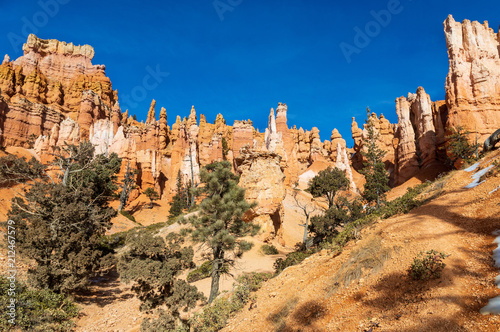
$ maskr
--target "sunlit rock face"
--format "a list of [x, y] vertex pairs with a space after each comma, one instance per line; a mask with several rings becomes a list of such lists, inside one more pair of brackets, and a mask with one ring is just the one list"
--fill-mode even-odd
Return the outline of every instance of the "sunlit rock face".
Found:
[[94, 50], [90, 45], [77, 46], [54, 40], [43, 40], [31, 34], [23, 47], [24, 55], [12, 62], [7, 54], [0, 66], [0, 105], [1, 119], [0, 125], [2, 145], [9, 145], [28, 146], [32, 136], [49, 135], [54, 125], [59, 124], [67, 117], [79, 122], [81, 138], [88, 138], [90, 125], [97, 120], [108, 118], [117, 98], [116, 92], [112, 90], [110, 80], [105, 74], [105, 67], [101, 65], [93, 65], [91, 61], [94, 55]]
[[[49, 161], [55, 150], [66, 143], [75, 144], [89, 139], [96, 147], [96, 153], [117, 153], [123, 160], [119, 178], [123, 177], [127, 164], [137, 170], [138, 192], [152, 186], [167, 200], [175, 193], [177, 175], [181, 176], [182, 181], [198, 184], [200, 168], [215, 161], [227, 160], [232, 164], [234, 172], [246, 173], [245, 178], [250, 179], [249, 168], [263, 173], [263, 179], [278, 181], [269, 187], [293, 186], [314, 165], [315, 172], [330, 166], [344, 170], [354, 188], [359, 175], [356, 171], [363, 167], [363, 141], [367, 136], [366, 127], [353, 119], [352, 127], [353, 147], [348, 148], [344, 139], [335, 128], [327, 141], [321, 141], [319, 131], [316, 127], [305, 129], [288, 124], [288, 106], [280, 102], [269, 114], [267, 128], [263, 134], [254, 128], [251, 120], [238, 120], [230, 127], [220, 113], [212, 123], [193, 108], [185, 110], [187, 117], [174, 116], [168, 125], [166, 108], [157, 109], [156, 101], [152, 101], [145, 123], [134, 120], [128, 111], [121, 112], [117, 91], [113, 90], [104, 66], [92, 64], [94, 49], [88, 45], [79, 46], [55, 40], [46, 40], [30, 35], [23, 47], [23, 56], [13, 61], [6, 54], [0, 66], [0, 145], [32, 147], [43, 161]], [[391, 175], [391, 185], [400, 184], [427, 167], [443, 162], [447, 126], [463, 125], [472, 131], [477, 130], [480, 142], [500, 126], [500, 37], [485, 23], [465, 21], [457, 24], [450, 15], [444, 23], [446, 40], [450, 62], [450, 69], [446, 82], [446, 101], [432, 101], [423, 88], [395, 100], [398, 123], [392, 124], [382, 115], [370, 114], [379, 137], [377, 143], [386, 153], [383, 161]], [[276, 189], [276, 197], [270, 201], [259, 197], [272, 211], [261, 215], [268, 215], [272, 222], [269, 229], [277, 234], [277, 202], [281, 196], [281, 189]]]
[[449, 59], [449, 71], [446, 81], [446, 101], [449, 113], [447, 120], [447, 126], [463, 126], [472, 131], [477, 130], [480, 142], [482, 142], [497, 129], [500, 128], [500, 33], [495, 33], [486, 20], [483, 24], [476, 21], [465, 20], [461, 23], [454, 20], [451, 15], [444, 21], [444, 29]]
[[247, 220], [252, 220], [261, 226], [261, 231], [265, 238], [281, 236], [284, 210], [282, 202], [286, 195], [285, 182], [284, 184], [285, 176], [281, 169], [280, 164], [281, 157], [277, 154], [273, 152], [263, 151], [257, 151], [246, 146], [240, 150], [239, 156], [236, 159], [237, 171], [240, 175], [239, 186], [245, 189], [245, 199], [249, 202], [256, 202], [257, 206], [251, 209], [244, 217]]

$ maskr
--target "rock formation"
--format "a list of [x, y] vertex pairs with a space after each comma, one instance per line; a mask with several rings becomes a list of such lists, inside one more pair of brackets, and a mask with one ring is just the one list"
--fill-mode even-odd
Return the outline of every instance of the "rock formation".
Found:
[[257, 202], [257, 206], [245, 214], [244, 218], [247, 220], [252, 220], [261, 226], [261, 231], [264, 235], [264, 238], [272, 238], [275, 236], [281, 237], [284, 208], [283, 209], [282, 202], [286, 195], [285, 182], [284, 184], [285, 177], [280, 167], [280, 161], [281, 157], [276, 153], [264, 151], [257, 151], [252, 149], [245, 145], [241, 149], [236, 159], [237, 171], [240, 175], [239, 186], [245, 188], [245, 199], [249, 202]]
[[451, 15], [444, 21], [444, 28], [449, 59], [449, 71], [446, 81], [446, 103], [448, 107], [448, 117], [446, 126], [463, 126], [473, 132], [477, 129], [480, 144], [500, 126], [500, 35], [490, 28], [487, 20], [482, 24], [476, 21], [465, 20], [461, 23], [455, 21]]
[[419, 164], [415, 141], [415, 134], [412, 123], [410, 119], [410, 104], [406, 98], [402, 96], [402, 97], [396, 99], [396, 111], [398, 118], [398, 123], [397, 136], [399, 140], [397, 148], [398, 163], [397, 164], [397, 183], [401, 183], [407, 180], [417, 173], [419, 169]]
[[[229, 127], [220, 113], [212, 124], [201, 113], [198, 118], [194, 105], [187, 118], [176, 117], [176, 121], [168, 126], [166, 108], [161, 109], [156, 119], [156, 100], [152, 101], [145, 123], [139, 123], [130, 116], [128, 111], [122, 114], [118, 100], [118, 94], [113, 89], [103, 65], [92, 65], [94, 50], [89, 45], [79, 46], [55, 40], [42, 40], [31, 34], [23, 47], [24, 55], [13, 61], [6, 55], [0, 67], [0, 145], [32, 147], [33, 137], [37, 137], [33, 147], [42, 160], [49, 160], [55, 148], [64, 144], [89, 140], [95, 145], [98, 153], [116, 153], [123, 159], [121, 177], [127, 164], [138, 170], [137, 182], [141, 190], [154, 186], [166, 201], [174, 194], [176, 178], [180, 171], [184, 182], [199, 183], [199, 169], [213, 161], [228, 160], [233, 164], [233, 170], [242, 174], [242, 183], [248, 190], [249, 198], [258, 200], [262, 205], [252, 212], [268, 233], [279, 234], [281, 208], [278, 203], [282, 198], [283, 188], [309, 176], [303, 176], [307, 170], [316, 172], [330, 166], [335, 166], [345, 171], [354, 190], [359, 174], [355, 171], [363, 167], [362, 148], [367, 128], [358, 126], [354, 118], [351, 129], [355, 147], [348, 149], [345, 141], [335, 128], [332, 132], [329, 140], [322, 142], [318, 128], [306, 129], [287, 126], [287, 104], [281, 103], [269, 113], [268, 126], [264, 134], [257, 131], [250, 120], [236, 121]], [[379, 136], [378, 144], [386, 153], [384, 161], [391, 175], [391, 184], [399, 184], [412, 177], [422, 169], [443, 161], [447, 126], [466, 125], [471, 131], [477, 127], [481, 141], [500, 126], [500, 37], [486, 24], [466, 21], [457, 24], [451, 16], [444, 23], [450, 63], [450, 71], [446, 81], [446, 101], [433, 102], [421, 86], [416, 92], [396, 99], [397, 124], [392, 124], [382, 115], [371, 115]], [[259, 196], [260, 189], [266, 194]]]

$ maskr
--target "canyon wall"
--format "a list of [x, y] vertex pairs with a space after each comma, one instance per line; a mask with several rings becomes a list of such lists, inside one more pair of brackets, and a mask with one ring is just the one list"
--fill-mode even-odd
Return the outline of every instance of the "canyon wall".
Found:
[[[379, 133], [379, 147], [386, 151], [384, 161], [391, 175], [391, 185], [399, 185], [415, 175], [420, 171], [435, 165], [443, 165], [446, 160], [445, 144], [448, 128], [461, 126], [471, 131], [470, 140], [473, 141], [477, 132], [478, 141], [481, 145], [487, 137], [500, 127], [500, 32], [495, 33], [486, 22], [482, 23], [465, 20], [461, 23], [456, 22], [451, 15], [444, 21], [444, 29], [449, 58], [449, 71], [445, 82], [446, 100], [433, 102], [421, 86], [416, 92], [396, 99], [397, 124], [389, 124], [389, 131], [382, 116], [374, 121], [376, 129]], [[353, 118], [352, 136], [355, 141], [353, 163], [355, 169], [361, 168], [363, 159], [361, 152], [363, 148], [363, 140], [367, 134], [366, 129], [360, 129]]]
[[[359, 126], [354, 117], [351, 128], [354, 145], [351, 150], [335, 128], [328, 140], [321, 142], [319, 130], [315, 127], [309, 130], [288, 125], [286, 104], [281, 103], [270, 111], [267, 130], [262, 134], [254, 128], [251, 120], [235, 121], [230, 127], [220, 113], [214, 123], [210, 123], [192, 107], [189, 117], [176, 116], [169, 126], [165, 107], [157, 112], [155, 100], [151, 103], [146, 122], [138, 122], [120, 108], [118, 96], [105, 72], [105, 66], [92, 64], [94, 49], [89, 45], [79, 46], [55, 40], [42, 40], [31, 34], [23, 47], [24, 55], [13, 61], [6, 55], [0, 67], [0, 145], [5, 146], [21, 146], [35, 149], [42, 161], [49, 161], [51, 154], [66, 143], [77, 144], [86, 139], [95, 144], [97, 153], [116, 153], [124, 160], [119, 177], [123, 175], [128, 164], [138, 170], [137, 181], [140, 191], [153, 186], [166, 201], [174, 194], [176, 178], [180, 175], [184, 182], [199, 183], [199, 169], [213, 161], [226, 160], [232, 162], [234, 172], [240, 172], [238, 162], [256, 153], [266, 160], [278, 161], [285, 186], [292, 186], [313, 176], [320, 170], [333, 165], [344, 170], [351, 181], [351, 190], [355, 193], [360, 186], [358, 170], [363, 167], [363, 141], [367, 135], [365, 125]], [[379, 136], [378, 144], [386, 153], [384, 161], [391, 176], [391, 185], [399, 185], [422, 170], [445, 161], [444, 149], [447, 126], [465, 125], [472, 130], [477, 128], [481, 141], [500, 126], [500, 79], [499, 36], [485, 24], [466, 21], [457, 24], [450, 15], [444, 24], [450, 62], [450, 71], [446, 80], [446, 101], [432, 101], [423, 88], [395, 100], [398, 124], [392, 124], [382, 115], [370, 114]]]
[[500, 32], [495, 33], [486, 20], [483, 24], [476, 21], [465, 20], [461, 23], [455, 21], [451, 15], [444, 21], [444, 28], [449, 59], [449, 71], [446, 81], [446, 103], [448, 110], [447, 127], [460, 125], [474, 132], [476, 129], [481, 143], [496, 130], [500, 128]]
[[[371, 113], [371, 120], [374, 126], [377, 137], [377, 146], [386, 153], [383, 160], [390, 175], [390, 186], [399, 185], [414, 176], [422, 170], [437, 164], [444, 164], [446, 160], [442, 147], [444, 147], [445, 131], [443, 124], [446, 118], [447, 108], [442, 101], [432, 102], [429, 95], [425, 91], [423, 87], [418, 87], [416, 93], [408, 93], [407, 97], [402, 96], [396, 99], [396, 113], [398, 117], [398, 124], [392, 124], [381, 114], [378, 118], [375, 113]], [[361, 152], [364, 150], [363, 141], [368, 139], [367, 125], [363, 124], [363, 129], [359, 128], [357, 123], [353, 117], [352, 130], [352, 136], [355, 143], [353, 161], [354, 168], [358, 170], [363, 167], [364, 159]]]

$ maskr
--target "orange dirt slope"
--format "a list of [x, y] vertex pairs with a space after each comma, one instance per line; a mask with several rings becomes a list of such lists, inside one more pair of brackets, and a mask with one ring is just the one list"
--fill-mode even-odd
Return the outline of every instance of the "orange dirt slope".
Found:
[[[456, 171], [440, 180], [431, 188], [436, 192], [441, 191], [442, 195], [407, 214], [380, 221], [361, 231], [361, 239], [348, 245], [338, 257], [324, 251], [310, 257], [300, 265], [288, 268], [282, 274], [266, 283], [258, 292], [256, 301], [234, 317], [223, 331], [450, 331], [500, 331], [500, 317], [491, 315], [483, 316], [478, 312], [493, 297], [500, 295], [500, 291], [493, 282], [499, 271], [493, 266], [492, 251], [497, 246], [492, 243], [494, 237], [491, 232], [500, 228], [500, 190], [489, 193], [500, 186], [500, 176], [498, 172], [473, 189], [463, 189], [472, 181], [471, 176], [475, 172]], [[408, 275], [408, 269], [419, 251], [434, 249], [452, 255], [445, 259], [446, 266], [440, 279], [428, 281], [414, 281]], [[487, 167], [493, 159], [500, 160], [500, 151], [486, 157], [479, 168]]]

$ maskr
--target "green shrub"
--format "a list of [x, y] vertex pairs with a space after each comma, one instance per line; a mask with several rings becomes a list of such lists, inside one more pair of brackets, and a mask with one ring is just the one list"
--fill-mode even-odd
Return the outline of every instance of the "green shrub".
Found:
[[[362, 228], [380, 218], [388, 218], [395, 215], [408, 213], [410, 211], [414, 208], [420, 206], [426, 202], [417, 198], [417, 196], [423, 192], [430, 184], [430, 182], [426, 182], [411, 188], [408, 188], [406, 193], [403, 196], [385, 204], [379, 210], [375, 209], [370, 213], [350, 222], [346, 223], [342, 231], [338, 232], [331, 242], [335, 246], [342, 248], [351, 240], [356, 238]], [[330, 246], [323, 243], [319, 246]]]
[[276, 274], [280, 273], [285, 269], [290, 266], [296, 265], [300, 263], [308, 257], [312, 255], [315, 251], [310, 250], [308, 251], [297, 251], [287, 254], [285, 259], [279, 258], [276, 260], [273, 266]]
[[231, 307], [229, 299], [224, 297], [220, 297], [215, 299], [211, 305], [205, 307], [201, 313], [195, 314], [191, 320], [191, 326], [195, 332], [213, 332], [218, 331], [225, 327], [230, 316], [231, 312]]
[[272, 277], [272, 273], [262, 273], [252, 272], [250, 273], [245, 273], [241, 275], [237, 278], [237, 282], [239, 287], [243, 286], [249, 288], [250, 292], [254, 292], [261, 288], [263, 282], [267, 281], [268, 280]]
[[449, 256], [442, 252], [439, 252], [435, 250], [430, 250], [425, 252], [421, 251], [410, 266], [409, 273], [412, 278], [416, 280], [423, 280], [436, 279], [441, 277], [441, 273], [445, 266], [442, 260]]
[[[54, 293], [53, 291], [47, 289], [41, 290], [28, 289], [23, 283], [15, 282], [16, 314], [15, 320], [16, 328], [25, 331], [53, 331], [57, 332], [62, 331], [71, 331], [75, 324], [71, 319], [77, 316], [79, 310], [76, 305], [69, 300], [63, 295]], [[10, 282], [6, 277], [0, 276], [0, 306], [2, 309], [0, 312], [0, 330], [5, 331], [12, 329], [12, 325], [8, 320], [12, 318], [8, 316], [7, 306], [10, 302], [9, 290], [10, 288]]]
[[135, 218], [128, 212], [124, 210], [120, 211], [120, 213], [121, 214], [125, 217], [134, 222], [136, 222]]
[[[197, 268], [189, 273], [186, 279], [189, 283], [195, 282], [209, 277], [211, 276], [212, 267], [213, 265], [211, 261], [206, 261], [201, 265]], [[226, 263], [226, 265], [224, 265], [222, 269], [222, 273], [226, 273], [229, 271], [229, 267]]]
[[271, 245], [265, 244], [261, 246], [261, 251], [266, 255], [275, 255], [279, 253], [276, 247], [273, 245]]
[[317, 215], [312, 217], [309, 229], [312, 235], [314, 233], [314, 242], [327, 241], [331, 241], [339, 232], [339, 228], [342, 226], [359, 219], [365, 215], [365, 211], [363, 209], [363, 205], [360, 199], [356, 199], [351, 202], [343, 195], [336, 200], [335, 204], [331, 207], [322, 215]]
[[158, 222], [160, 223], [155, 223], [147, 226], [146, 225], [145, 230], [152, 233], [156, 233], [159, 230], [167, 225], [167, 223], [165, 222]]
[[452, 133], [446, 137], [446, 150], [449, 160], [452, 165], [459, 159], [469, 162], [476, 160], [476, 153], [479, 146], [477, 143], [472, 144], [468, 138], [471, 133], [467, 128], [461, 126], [453, 127], [446, 128]]
[[244, 240], [240, 242], [240, 244], [239, 249], [243, 252], [249, 251], [254, 245], [254, 243], [252, 242], [246, 241]]
[[380, 209], [380, 213], [383, 218], [388, 218], [400, 214], [406, 214], [414, 208], [421, 206], [424, 202], [423, 200], [417, 199], [417, 196], [425, 190], [429, 186], [431, 182], [425, 182], [414, 187], [408, 188], [406, 193], [402, 196], [388, 203]]
[[124, 246], [126, 243], [127, 236], [127, 232], [119, 232], [121, 233], [117, 233], [109, 235], [105, 235], [101, 237], [99, 243], [99, 247], [105, 254], [110, 253], [115, 253], [115, 250], [119, 248]]
[[266, 281], [273, 276], [269, 273], [259, 273], [254, 272], [241, 275], [233, 285], [233, 291], [231, 296], [227, 297], [222, 296], [215, 299], [212, 305], [205, 307], [201, 313], [194, 315], [190, 322], [194, 331], [199, 332], [213, 332], [218, 331], [226, 326], [228, 319], [236, 312], [242, 309], [251, 298], [251, 292], [257, 291], [262, 285]]

